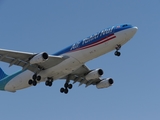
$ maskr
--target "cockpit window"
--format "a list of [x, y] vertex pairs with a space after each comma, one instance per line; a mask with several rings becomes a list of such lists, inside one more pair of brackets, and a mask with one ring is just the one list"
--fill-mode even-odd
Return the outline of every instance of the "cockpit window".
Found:
[[126, 24], [121, 27], [124, 27], [129, 26]]

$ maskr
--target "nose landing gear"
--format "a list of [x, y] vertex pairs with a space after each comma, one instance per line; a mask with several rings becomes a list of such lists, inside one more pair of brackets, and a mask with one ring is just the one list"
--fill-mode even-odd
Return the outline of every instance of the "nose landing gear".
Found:
[[120, 43], [119, 45], [118, 43], [117, 46], [115, 48], [116, 50], [114, 54], [116, 55], [114, 56], [120, 56], [121, 54], [119, 51], [121, 47]]

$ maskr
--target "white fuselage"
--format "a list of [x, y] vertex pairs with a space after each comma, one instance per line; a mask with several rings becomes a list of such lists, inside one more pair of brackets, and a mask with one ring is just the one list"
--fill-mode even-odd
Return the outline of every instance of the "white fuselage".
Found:
[[[53, 77], [54, 80], [61, 78], [73, 72], [85, 63], [87, 63], [86, 62], [98, 57], [111, 51], [114, 50], [116, 45], [119, 44], [123, 45], [124, 44], [132, 38], [135, 33], [137, 28], [133, 28], [135, 27], [128, 29], [114, 33], [114, 34], [116, 37], [111, 40], [105, 42], [86, 49], [70, 52], [61, 55], [66, 55], [70, 57], [59, 64], [55, 66], [45, 70], [42, 71], [38, 74], [42, 77], [41, 82], [44, 81], [46, 81], [47, 77]], [[15, 77], [10, 81], [9, 81], [5, 87], [5, 90], [8, 91], [14, 92], [17, 90], [25, 88], [31, 86], [28, 84], [28, 80], [31, 79], [34, 73], [28, 70], [24, 71]]]

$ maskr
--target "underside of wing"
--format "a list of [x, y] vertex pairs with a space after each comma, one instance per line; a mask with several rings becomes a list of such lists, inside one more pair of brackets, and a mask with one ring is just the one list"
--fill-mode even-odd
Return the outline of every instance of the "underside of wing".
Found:
[[[83, 65], [82, 66], [72, 73], [68, 75], [61, 79], [66, 79], [68, 81], [72, 80], [73, 82], [73, 84], [77, 82], [79, 82], [79, 86], [83, 84], [85, 84], [86, 88], [87, 87], [90, 85], [97, 85], [97, 88], [103, 88], [108, 87], [113, 84], [113, 80], [110, 78], [103, 78], [105, 79], [100, 78], [103, 74], [103, 70], [98, 68], [99, 69], [90, 70], [87, 66]], [[104, 85], [104, 81], [106, 81], [105, 83]]]
[[0, 49], [0, 61], [4, 62], [9, 63], [9, 66], [15, 65], [20, 66], [24, 69], [26, 69], [30, 70], [34, 72], [36, 72], [40, 70], [44, 70], [54, 66], [60, 63], [69, 57], [67, 56], [57, 56], [49, 55], [46, 53], [44, 52], [36, 54], [38, 53], [35, 53], [23, 52], [10, 50]]

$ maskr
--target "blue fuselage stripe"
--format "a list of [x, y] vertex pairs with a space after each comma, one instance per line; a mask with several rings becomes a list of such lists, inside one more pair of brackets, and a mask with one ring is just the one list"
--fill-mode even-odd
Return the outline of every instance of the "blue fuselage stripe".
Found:
[[71, 45], [68, 47], [52, 55], [59, 55], [74, 51], [81, 50], [81, 49], [91, 45], [96, 43], [106, 38], [107, 37], [108, 37], [115, 34], [116, 33], [132, 27], [134, 26], [129, 25], [126, 27], [118, 27], [120, 28], [114, 27], [114, 26], [101, 31], [95, 34], [80, 41], [72, 45]]

